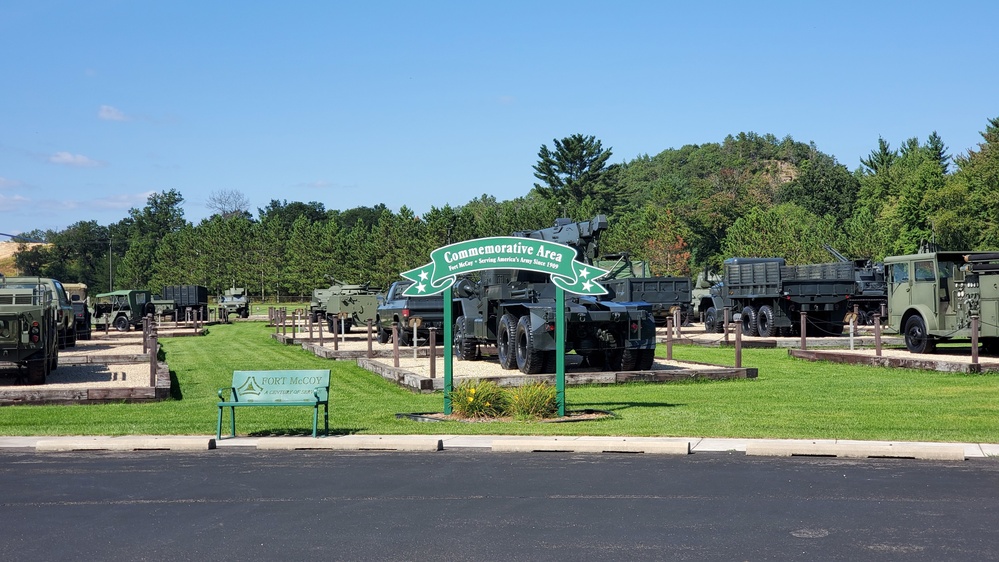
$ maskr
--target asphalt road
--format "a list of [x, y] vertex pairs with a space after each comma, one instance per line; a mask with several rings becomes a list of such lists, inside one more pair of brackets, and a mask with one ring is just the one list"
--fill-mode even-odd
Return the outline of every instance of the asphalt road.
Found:
[[480, 560], [981, 560], [998, 558], [999, 463], [981, 459], [957, 462], [874, 459], [855, 461], [824, 458], [748, 458], [741, 454], [711, 453], [681, 457], [625, 454], [492, 453], [464, 451], [427, 453], [214, 451], [202, 453], [53, 453], [3, 452], [0, 456], [0, 560]]

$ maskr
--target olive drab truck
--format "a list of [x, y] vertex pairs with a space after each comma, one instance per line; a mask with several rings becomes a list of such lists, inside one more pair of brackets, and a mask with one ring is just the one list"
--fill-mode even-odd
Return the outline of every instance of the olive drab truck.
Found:
[[156, 309], [150, 290], [119, 290], [111, 292], [99, 294], [94, 297], [91, 307], [91, 324], [93, 330], [106, 330], [110, 328], [120, 331], [127, 331], [131, 328], [139, 328], [145, 315], [156, 315]]
[[33, 385], [44, 384], [49, 373], [57, 368], [59, 348], [59, 327], [56, 312], [58, 307], [53, 304], [56, 298], [51, 289], [40, 283], [28, 283], [22, 282], [8, 283], [4, 276], [0, 274], [0, 364], [9, 363], [26, 370], [26, 382]]
[[[556, 286], [545, 273], [519, 269], [492, 269], [481, 272], [479, 280], [461, 279], [452, 288], [455, 319], [453, 336], [455, 353], [459, 359], [475, 360], [480, 358], [480, 346], [496, 346], [499, 363], [505, 369], [518, 369], [525, 374], [550, 373], [556, 370]], [[565, 295], [565, 350], [582, 356], [591, 367], [615, 371], [646, 370], [653, 366], [656, 343], [652, 305], [647, 302], [616, 301], [593, 296]], [[599, 233], [607, 227], [606, 217], [599, 215], [590, 221], [574, 222], [568, 219], [558, 219], [554, 227], [540, 230], [514, 232], [515, 236], [560, 243], [575, 249], [578, 261], [592, 265], [596, 256]]]
[[63, 286], [68, 296], [74, 312], [74, 317], [76, 333], [76, 338], [80, 340], [89, 340], [91, 337], [91, 321], [88, 294], [88, 286], [83, 283], [64, 283]]
[[888, 325], [903, 334], [906, 346], [911, 353], [932, 353], [938, 342], [971, 339], [973, 323], [977, 318], [978, 338], [986, 354], [999, 354], [999, 252], [924, 251], [916, 254], [886, 257], [884, 261], [888, 293]]
[[232, 286], [234, 287], [225, 290], [222, 295], [217, 296], [217, 302], [219, 310], [225, 317], [234, 316], [245, 319], [249, 317], [250, 311], [250, 299], [246, 292], [245, 288]]
[[371, 287], [367, 284], [347, 284], [331, 277], [331, 285], [327, 288], [314, 289], [310, 304], [310, 317], [313, 322], [325, 322], [330, 332], [334, 331], [333, 323], [337, 323], [336, 331], [349, 332], [353, 326], [365, 326], [369, 320], [375, 322], [377, 318], [377, 310], [380, 298], [379, 293], [380, 289]]
[[722, 332], [724, 328], [723, 309], [728, 308], [732, 315], [730, 319], [739, 323], [742, 334], [762, 337], [800, 335], [800, 314], [806, 313], [807, 324], [806, 333], [812, 336], [834, 336], [843, 334], [845, 316], [848, 310], [850, 297], [855, 293], [856, 288], [853, 264], [840, 262], [788, 266], [783, 258], [740, 258], [726, 258], [721, 282], [712, 287], [710, 294], [702, 298], [700, 306], [707, 332]]

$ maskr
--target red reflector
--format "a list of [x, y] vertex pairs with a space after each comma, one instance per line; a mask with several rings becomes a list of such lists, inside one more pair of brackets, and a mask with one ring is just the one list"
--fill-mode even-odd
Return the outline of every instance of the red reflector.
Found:
[[640, 326], [636, 323], [632, 323], [631, 326], [631, 330], [633, 331], [637, 331], [639, 327]]
[[554, 324], [546, 324], [546, 331], [550, 332], [554, 332], [555, 331], [555, 327]]
[[403, 309], [402, 312], [402, 314], [404, 318], [408, 318], [410, 315], [410, 310], [408, 309]]

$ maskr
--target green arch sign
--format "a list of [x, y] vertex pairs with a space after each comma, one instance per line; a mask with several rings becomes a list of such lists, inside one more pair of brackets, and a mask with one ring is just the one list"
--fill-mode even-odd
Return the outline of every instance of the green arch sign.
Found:
[[522, 237], [490, 237], [452, 244], [435, 250], [431, 253], [431, 263], [402, 273], [403, 277], [414, 282], [403, 294], [414, 297], [435, 295], [451, 287], [457, 275], [492, 269], [520, 269], [550, 274], [553, 283], [559, 288], [572, 293], [587, 295], [603, 295], [608, 291], [595, 280], [607, 274], [607, 270], [576, 261], [576, 250], [564, 244]]

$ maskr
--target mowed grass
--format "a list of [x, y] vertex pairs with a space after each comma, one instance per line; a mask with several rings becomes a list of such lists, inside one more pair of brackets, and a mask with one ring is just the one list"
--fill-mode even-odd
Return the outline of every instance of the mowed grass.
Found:
[[[472, 423], [451, 422], [421, 423], [395, 417], [395, 413], [442, 412], [443, 394], [415, 394], [358, 367], [353, 362], [322, 360], [296, 346], [286, 346], [273, 340], [265, 323], [246, 322], [210, 327], [207, 337], [163, 338], [162, 343], [174, 379], [173, 398], [159, 403], [50, 406], [0, 406], [0, 435], [211, 435], [215, 433], [217, 390], [230, 384], [232, 370], [305, 369], [331, 369], [331, 426], [332, 434], [457, 434], [592, 435], [773, 438], [825, 438], [924, 441], [999, 442], [999, 375], [973, 375], [816, 363], [790, 358], [784, 349], [743, 349], [743, 365], [759, 369], [759, 378], [747, 380], [567, 387], [567, 410], [591, 409], [612, 411], [617, 417], [602, 420], [568, 423], [506, 422]], [[311, 409], [292, 407], [237, 409], [238, 435], [311, 434]], [[674, 358], [723, 365], [734, 365], [734, 350], [674, 345]]]

